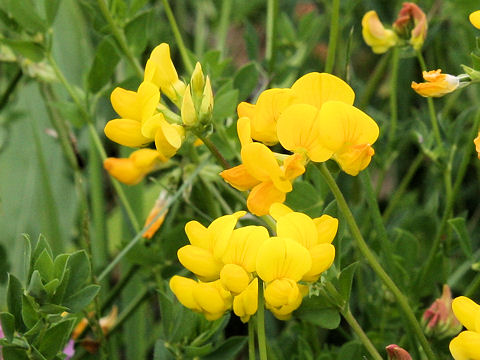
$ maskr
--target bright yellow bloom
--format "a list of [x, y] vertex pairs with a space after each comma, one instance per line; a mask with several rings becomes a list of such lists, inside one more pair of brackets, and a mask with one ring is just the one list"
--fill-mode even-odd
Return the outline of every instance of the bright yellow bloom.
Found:
[[480, 130], [477, 136], [474, 140], [474, 145], [475, 143], [477, 154], [478, 152], [478, 157], [480, 160]]
[[387, 52], [389, 49], [397, 44], [398, 38], [394, 31], [385, 29], [383, 25], [379, 19], [377, 13], [372, 10], [366, 13], [362, 19], [362, 35], [366, 43], [371, 47], [373, 52], [379, 54]]
[[422, 96], [427, 97], [441, 97], [448, 93], [455, 91], [458, 87], [460, 83], [459, 78], [455, 76], [448, 74], [441, 74], [441, 68], [436, 70], [428, 71], [429, 72], [424, 71], [422, 74], [426, 82], [420, 83], [412, 82], [411, 86], [413, 90]]
[[233, 299], [230, 293], [222, 287], [220, 281], [215, 281], [207, 283], [197, 282], [191, 279], [179, 276], [175, 276], [171, 278], [169, 285], [172, 291], [180, 302], [186, 307], [196, 312], [203, 314], [207, 320], [213, 321], [221, 317], [225, 312], [231, 308]]
[[480, 360], [480, 306], [470, 299], [463, 296], [461, 296], [454, 299], [452, 303], [452, 308], [456, 317], [468, 330], [462, 332], [450, 342], [449, 348], [451, 353], [455, 360]]
[[313, 219], [302, 213], [292, 211], [277, 218], [277, 235], [280, 237], [289, 238], [299, 243], [309, 251], [312, 261], [312, 266], [307, 273], [303, 274], [302, 281], [314, 282], [319, 279], [320, 274], [331, 266], [335, 257], [335, 248], [331, 243], [335, 237], [338, 227], [338, 220], [328, 215], [323, 215], [319, 218]]
[[241, 321], [244, 323], [248, 322], [251, 316], [255, 314], [258, 308], [258, 278], [255, 277], [244, 291], [238, 295], [234, 297], [233, 304], [233, 310], [236, 315], [240, 317]]
[[215, 220], [206, 228], [197, 221], [191, 221], [186, 224], [185, 230], [191, 244], [183, 247], [178, 250], [177, 255], [183, 266], [194, 273], [201, 281], [212, 281], [218, 279], [224, 264], [221, 260], [228, 246], [230, 238], [238, 219], [246, 214], [243, 210], [230, 215], [225, 215]]
[[128, 185], [133, 185], [137, 184], [149, 173], [157, 169], [162, 161], [157, 151], [150, 149], [141, 149], [131, 153], [128, 158], [115, 158], [111, 157], [104, 160], [104, 167], [110, 174], [112, 176], [121, 182]]
[[154, 84], [171, 100], [180, 107], [180, 100], [183, 96], [186, 87], [183, 81], [179, 80], [177, 73], [170, 56], [170, 49], [168, 44], [162, 43], [153, 50], [146, 64], [145, 68], [144, 81], [148, 81]]
[[473, 26], [474, 26], [478, 29], [480, 29], [480, 10], [477, 10], [469, 15], [469, 19]]
[[276, 88], [263, 91], [258, 98], [256, 104], [251, 104], [246, 102], [242, 102], [238, 105], [237, 110], [239, 118], [246, 117], [250, 119], [251, 129], [251, 134], [252, 138], [261, 142], [267, 145], [273, 145], [278, 142], [277, 133], [277, 121], [283, 110], [293, 103], [294, 99], [294, 92], [290, 89], [283, 89]]

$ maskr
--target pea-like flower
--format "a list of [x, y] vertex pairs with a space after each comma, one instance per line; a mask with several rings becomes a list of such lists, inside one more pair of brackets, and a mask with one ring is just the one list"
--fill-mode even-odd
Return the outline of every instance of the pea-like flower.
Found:
[[480, 305], [465, 296], [461, 296], [454, 299], [452, 303], [452, 308], [456, 318], [468, 329], [462, 332], [450, 342], [449, 348], [451, 353], [455, 360], [480, 360]]
[[395, 344], [391, 344], [386, 347], [387, 354], [388, 356], [388, 360], [412, 360], [411, 356], [406, 350]]
[[131, 153], [128, 158], [117, 158], [111, 157], [104, 160], [104, 167], [110, 174], [112, 176], [121, 182], [128, 185], [133, 185], [137, 184], [149, 173], [159, 168], [159, 167], [162, 162], [161, 158], [158, 152], [152, 149], [141, 149]]
[[377, 13], [373, 10], [366, 13], [362, 19], [362, 34], [363, 38], [367, 45], [371, 47], [373, 52], [377, 54], [381, 54], [386, 52], [392, 47], [396, 45], [398, 41], [398, 38], [394, 31], [389, 29], [385, 29], [382, 23], [379, 19]]
[[461, 329], [461, 323], [456, 319], [452, 309], [452, 300], [451, 291], [448, 285], [443, 286], [442, 296], [434, 301], [432, 305], [424, 312], [422, 319], [422, 323], [424, 326], [427, 334], [435, 334], [439, 337], [446, 337], [458, 333]]
[[478, 29], [480, 29], [480, 10], [477, 10], [469, 15], [469, 19], [472, 25], [476, 27]]
[[255, 314], [258, 308], [258, 279], [256, 276], [250, 283], [246, 289], [238, 295], [234, 297], [233, 304], [233, 310], [236, 315], [240, 317], [241, 321], [245, 323], [249, 321], [250, 317]]
[[420, 83], [412, 82], [411, 86], [413, 90], [422, 96], [427, 97], [441, 97], [456, 90], [460, 86], [460, 81], [459, 77], [448, 74], [442, 74], [440, 69], [429, 71], [428, 72], [424, 71], [422, 74], [424, 79], [427, 82]]
[[410, 2], [404, 2], [396, 20], [393, 25], [396, 32], [402, 37], [409, 38], [409, 42], [415, 50], [419, 50], [422, 47], [427, 34], [428, 24], [426, 16], [420, 7], [414, 3]]

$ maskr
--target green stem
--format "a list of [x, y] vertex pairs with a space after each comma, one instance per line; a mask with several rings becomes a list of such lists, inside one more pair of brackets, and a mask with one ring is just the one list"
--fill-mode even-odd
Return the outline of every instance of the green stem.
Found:
[[154, 222], [164, 214], [167, 210], [183, 193], [186, 188], [191, 185], [193, 181], [198, 175], [200, 171], [207, 164], [208, 158], [203, 163], [199, 164], [195, 170], [192, 174], [179, 188], [173, 196], [169, 198], [165, 205], [159, 212], [156, 217], [139, 232], [136, 235], [109, 264], [102, 272], [98, 277], [98, 281], [102, 281], [113, 269], [134, 246], [139, 242], [143, 235]]
[[10, 96], [12, 95], [16, 87], [20, 81], [23, 75], [23, 72], [21, 68], [19, 68], [14, 76], [8, 85], [6, 89], [2, 95], [0, 99], [0, 110], [1, 110], [8, 104]]
[[230, 165], [222, 155], [219, 151], [217, 147], [215, 145], [209, 138], [204, 136], [200, 133], [195, 131], [195, 135], [201, 140], [211, 153], [217, 160], [220, 165], [225, 169], [229, 169], [231, 167]]
[[184, 64], [188, 72], [191, 73], [193, 72], [194, 68], [193, 64], [189, 56], [185, 45], [178, 27], [176, 20], [174, 16], [168, 0], [162, 0], [164, 7], [164, 9], [168, 19], [178, 47]]
[[338, 38], [339, 28], [339, 20], [340, 4], [340, 0], [332, 0], [332, 10], [330, 16], [331, 16], [330, 29], [328, 49], [328, 53], [325, 66], [325, 73], [331, 73], [334, 67], [336, 50]]
[[367, 105], [375, 91], [379, 88], [379, 84], [383, 77], [387, 67], [391, 52], [388, 52], [382, 56], [382, 57], [375, 67], [373, 74], [369, 76], [368, 81], [361, 96], [357, 107], [362, 110], [366, 108]]
[[248, 323], [248, 346], [249, 360], [254, 360], [256, 359], [255, 350], [255, 324], [253, 320], [253, 318], [252, 317]]
[[414, 313], [408, 303], [407, 299], [381, 266], [373, 252], [370, 250], [361, 233], [350, 209], [347, 204], [343, 195], [329, 171], [325, 163], [321, 163], [318, 167], [325, 181], [337, 200], [337, 204], [342, 212], [349, 227], [352, 236], [356, 243], [357, 247], [368, 262], [373, 270], [395, 297], [400, 308], [411, 326], [422, 346], [428, 359], [435, 360], [436, 358], [416, 318]]
[[225, 56], [226, 40], [227, 35], [230, 24], [230, 17], [232, 6], [232, 0], [223, 0], [222, 5], [218, 30], [217, 43], [217, 48], [223, 56]]
[[278, 0], [267, 0], [267, 8], [266, 31], [266, 47], [265, 58], [267, 66], [268, 71], [271, 75], [274, 69], [275, 57], [276, 28], [276, 22], [278, 7]]
[[395, 139], [397, 125], [398, 115], [398, 107], [397, 94], [398, 82], [399, 60], [398, 47], [395, 46], [392, 50], [392, 64], [390, 84], [390, 121], [388, 135], [388, 145], [392, 147]]
[[[442, 149], [443, 145], [439, 128], [433, 100], [431, 97], [428, 97], [427, 100], [429, 111], [429, 115], [433, 130], [435, 139], [437, 143], [437, 145]], [[416, 51], [418, 61], [422, 70], [423, 71], [427, 71], [425, 61], [421, 52], [422, 51]]]
[[98, 5], [104, 17], [109, 25], [111, 31], [119, 46], [122, 51], [126, 56], [128, 61], [136, 73], [139, 78], [143, 78], [143, 70], [139, 63], [137, 59], [133, 54], [131, 50], [128, 46], [124, 31], [118, 27], [113, 18], [108, 8], [107, 4], [105, 0], [97, 0]]
[[341, 313], [344, 318], [358, 337], [372, 357], [373, 359], [378, 360], [383, 360], [382, 356], [378, 352], [355, 318], [351, 312], [349, 308], [346, 310], [341, 311]]
[[196, 3], [196, 10], [195, 29], [194, 52], [197, 56], [201, 57], [204, 52], [207, 33], [205, 5], [205, 0], [198, 0]]
[[424, 155], [420, 152], [413, 161], [410, 166], [406, 173], [389, 202], [383, 214], [383, 221], [386, 223], [390, 217], [390, 216], [405, 192], [407, 187], [412, 179], [414, 175], [424, 159]]
[[386, 267], [391, 273], [394, 266], [393, 249], [386, 230], [380, 211], [375, 193], [372, 186], [371, 180], [368, 169], [365, 169], [360, 175], [366, 194], [366, 199], [374, 224], [374, 228], [378, 234], [382, 250], [386, 258]]
[[267, 360], [267, 356], [266, 339], [265, 330], [264, 297], [263, 282], [259, 277], [258, 282], [258, 308], [256, 316], [258, 344], [259, 356], [260, 360]]

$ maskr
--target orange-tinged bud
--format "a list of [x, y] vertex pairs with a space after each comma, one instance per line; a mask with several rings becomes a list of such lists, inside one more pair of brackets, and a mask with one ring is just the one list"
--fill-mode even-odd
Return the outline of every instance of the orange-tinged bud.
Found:
[[441, 97], [449, 93], [455, 91], [459, 86], [460, 82], [459, 77], [448, 74], [442, 74], [440, 69], [429, 71], [427, 73], [425, 70], [422, 74], [426, 82], [420, 83], [412, 82], [411, 86], [413, 90], [422, 96], [427, 97]]
[[[409, 42], [415, 50], [419, 50], [423, 44], [427, 34], [428, 25], [426, 15], [415, 3], [404, 2], [397, 18], [393, 25], [397, 33], [407, 38], [410, 37]], [[409, 34], [411, 28], [413, 28]]]
[[412, 359], [409, 353], [405, 350], [397, 345], [393, 344], [387, 346], [386, 349], [388, 356], [388, 360], [412, 360]]
[[[168, 210], [165, 208], [167, 201], [167, 191], [162, 191], [156, 201], [154, 206], [151, 210], [147, 218], [144, 227], [148, 226], [155, 218], [156, 220], [149, 227], [147, 231], [143, 235], [144, 238], [151, 239], [161, 226], [163, 223]], [[158, 214], [163, 211], [161, 215]]]
[[379, 54], [387, 52], [391, 47], [395, 46], [398, 40], [397, 36], [394, 31], [385, 29], [383, 25], [379, 19], [377, 13], [372, 10], [365, 14], [362, 20], [362, 33], [364, 40], [372, 49], [373, 53]]
[[450, 289], [448, 285], [443, 286], [442, 296], [434, 301], [432, 305], [424, 312], [422, 319], [427, 334], [430, 334], [434, 333], [441, 337], [450, 336], [459, 332], [462, 327], [459, 321], [456, 319], [452, 310], [452, 298]]

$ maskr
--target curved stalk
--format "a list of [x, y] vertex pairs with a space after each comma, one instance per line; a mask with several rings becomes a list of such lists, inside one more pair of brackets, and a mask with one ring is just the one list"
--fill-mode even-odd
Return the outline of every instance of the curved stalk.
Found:
[[265, 333], [264, 298], [263, 282], [259, 277], [258, 284], [258, 308], [256, 316], [257, 333], [258, 341], [259, 354], [260, 360], [267, 360], [266, 337]]

